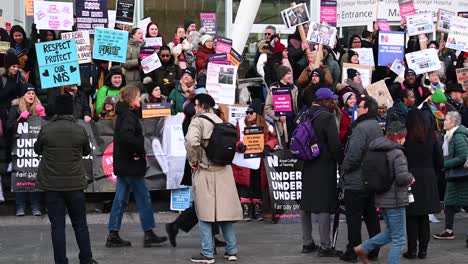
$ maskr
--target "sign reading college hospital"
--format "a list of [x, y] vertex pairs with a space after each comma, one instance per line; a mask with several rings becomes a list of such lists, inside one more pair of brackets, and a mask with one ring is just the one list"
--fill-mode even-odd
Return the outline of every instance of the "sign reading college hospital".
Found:
[[126, 52], [128, 41], [128, 33], [127, 31], [107, 29], [105, 28], [96, 28], [95, 34], [95, 38], [93, 48], [93, 58], [96, 59], [125, 63], [126, 59]]
[[37, 29], [63, 30], [71, 30], [74, 23], [73, 14], [73, 3], [56, 2], [44, 1], [34, 1], [34, 21]]
[[35, 44], [39, 67], [39, 71], [42, 88], [46, 88], [59, 87], [65, 85], [76, 84], [80, 83], [80, 77], [76, 44], [74, 39], [70, 39], [66, 40], [60, 40]]

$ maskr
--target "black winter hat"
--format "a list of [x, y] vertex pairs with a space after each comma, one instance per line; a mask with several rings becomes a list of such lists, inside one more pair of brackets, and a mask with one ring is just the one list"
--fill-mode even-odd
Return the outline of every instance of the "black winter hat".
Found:
[[347, 78], [352, 80], [358, 73], [358, 71], [357, 70], [353, 68], [349, 68], [348, 70], [347, 68]]
[[14, 49], [8, 49], [5, 56], [5, 68], [7, 69], [12, 66], [15, 65], [19, 65], [19, 61], [15, 51]]
[[412, 74], [416, 75], [416, 73], [413, 69], [407, 68], [405, 69], [404, 78], [406, 78], [408, 74]]
[[68, 94], [64, 94], [64, 95], [57, 96], [55, 102], [55, 114], [60, 116], [61, 115], [73, 115], [74, 111], [73, 110], [73, 100], [72, 96]]
[[184, 30], [187, 31], [187, 29], [190, 25], [195, 23], [195, 21], [191, 19], [185, 19], [184, 22]]
[[263, 105], [261, 100], [257, 98], [254, 98], [248, 108], [246, 112], [254, 112], [258, 114], [259, 115], [263, 115]]
[[189, 74], [191, 76], [193, 80], [195, 80], [196, 70], [194, 67], [190, 66], [189, 66], [183, 70], [182, 71], [182, 75], [187, 74]]
[[460, 83], [456, 83], [454, 82], [447, 86], [447, 88], [445, 90], [446, 93], [455, 92], [465, 92], [465, 91]]
[[123, 87], [127, 84], [126, 83], [125, 75], [124, 75], [120, 66], [116, 65], [111, 67], [106, 77], [104, 85], [105, 84], [108, 88], [112, 88], [111, 79], [112, 76], [115, 75], [121, 75], [122, 77], [122, 82], [121, 87], [117, 87], [119, 88]]
[[32, 84], [28, 83], [26, 83], [21, 86], [21, 97], [23, 97], [27, 92], [32, 91], [36, 92], [36, 91]]
[[211, 108], [213, 108], [216, 104], [214, 100], [210, 95], [206, 94], [197, 94], [194, 98], [194, 100], [198, 100], [198, 102], [201, 106], [202, 104]]
[[289, 68], [283, 65], [278, 65], [275, 70], [276, 72], [276, 73], [278, 80], [281, 80], [285, 75], [291, 71]]

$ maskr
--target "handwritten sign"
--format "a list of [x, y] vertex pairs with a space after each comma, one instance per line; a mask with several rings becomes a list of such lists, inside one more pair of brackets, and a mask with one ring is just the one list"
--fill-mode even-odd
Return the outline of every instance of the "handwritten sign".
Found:
[[[38, 1], [44, 1], [42, 0], [26, 0], [25, 3], [26, 16], [30, 17], [34, 16], [34, 7], [33, 3]], [[1, 22], [0, 24], [1, 26]]]
[[404, 32], [394, 31], [387, 32], [379, 32], [378, 49], [378, 66], [386, 66], [391, 63], [396, 59], [403, 60], [404, 56], [404, 39], [405, 35]]
[[265, 139], [264, 136], [264, 127], [262, 126], [252, 126], [250, 127], [245, 127], [244, 130], [243, 144], [246, 146], [246, 150], [244, 153], [244, 157], [245, 159], [261, 157], [264, 150]]
[[126, 24], [129, 25], [133, 25], [134, 15], [135, 4], [135, 0], [117, 0], [116, 5], [116, 23]]
[[171, 104], [169, 103], [144, 103], [142, 106], [142, 117], [145, 118], [153, 118], [158, 117], [171, 116]]
[[432, 33], [434, 30], [433, 18], [432, 13], [418, 13], [420, 14], [416, 14], [407, 16], [407, 31], [409, 36], [413, 36], [425, 33]]
[[63, 30], [71, 30], [74, 23], [73, 14], [73, 3], [60, 2], [38, 1], [34, 1], [34, 21], [37, 29]]
[[285, 116], [292, 115], [293, 111], [291, 97], [291, 93], [290, 88], [286, 87], [282, 87], [278, 88], [272, 88], [272, 99], [274, 111], [276, 116]]
[[468, 18], [458, 17], [453, 18], [450, 28], [446, 44], [447, 48], [468, 52]]
[[150, 38], [144, 38], [145, 46], [146, 47], [154, 47], [158, 48], [162, 46], [162, 38], [160, 37], [152, 37]]
[[74, 39], [70, 39], [68, 40], [60, 40], [35, 44], [39, 67], [39, 71], [42, 88], [48, 88], [80, 83], [80, 76], [76, 43]]
[[107, 29], [103, 28], [96, 28], [95, 34], [95, 38], [93, 48], [93, 58], [96, 59], [112, 61], [123, 63], [125, 63], [126, 59], [126, 53], [128, 41], [128, 33], [127, 31]]
[[206, 34], [213, 36], [217, 34], [217, 24], [216, 13], [200, 13], [200, 21], [201, 27], [205, 28], [206, 30]]
[[101, 27], [102, 29], [108, 25], [107, 0], [76, 0], [77, 29], [80, 31], [85, 30], [89, 31], [89, 34], [94, 34], [95, 28]]
[[141, 65], [144, 73], [146, 74], [155, 70], [162, 66], [159, 57], [157, 53], [155, 53], [141, 60]]
[[61, 34], [61, 36], [63, 40], [70, 39], [75, 39], [77, 50], [78, 55], [78, 59], [80, 64], [85, 63], [90, 63], [92, 60], [91, 48], [90, 41], [89, 32], [87, 31], [78, 31], [74, 32], [66, 32]]
[[115, 28], [116, 18], [116, 10], [108, 10], [108, 26], [106, 26], [110, 29], [114, 29]]
[[440, 32], [447, 33], [449, 32], [451, 22], [455, 16], [455, 13], [443, 9], [439, 9], [438, 13], [437, 18], [436, 30]]
[[5, 54], [10, 47], [10, 42], [4, 41], [0, 41], [0, 54]]
[[431, 48], [414, 52], [405, 54], [406, 60], [409, 68], [414, 70], [416, 74], [420, 74], [437, 70], [441, 69], [440, 59], [439, 61], [437, 50]]
[[468, 90], [468, 67], [466, 68], [456, 69], [457, 81], [462, 85], [465, 90]]

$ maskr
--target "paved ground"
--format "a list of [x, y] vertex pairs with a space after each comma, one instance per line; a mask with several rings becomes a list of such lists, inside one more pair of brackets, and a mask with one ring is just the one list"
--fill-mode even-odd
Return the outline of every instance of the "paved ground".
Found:
[[[194, 229], [190, 234], [182, 233], [178, 236], [178, 248], [172, 248], [168, 243], [160, 248], [142, 248], [142, 235], [139, 224], [138, 215], [126, 212], [121, 233], [122, 237], [133, 241], [133, 247], [122, 249], [109, 249], [104, 246], [107, 233], [106, 226], [108, 219], [108, 214], [89, 214], [88, 219], [92, 241], [92, 247], [95, 258], [100, 264], [141, 263], [189, 263], [190, 256], [199, 252], [199, 238], [198, 229]], [[300, 254], [301, 245], [300, 224], [276, 225], [263, 222], [236, 223], [239, 246], [239, 264], [282, 263], [286, 264], [307, 263], [344, 263], [335, 258], [319, 258], [314, 254]], [[49, 225], [47, 217], [36, 217], [28, 216], [19, 218], [12, 216], [0, 216], [0, 263], [53, 263], [53, 259]], [[402, 260], [402, 263], [467, 263], [468, 250], [465, 246], [465, 239], [464, 232], [468, 230], [468, 214], [458, 214], [455, 225], [457, 236], [454, 241], [443, 241], [431, 240], [428, 259], [421, 261], [417, 260], [413, 261]], [[67, 234], [67, 246], [70, 263], [79, 263], [77, 256], [78, 252], [75, 242], [72, 228], [68, 225]], [[164, 223], [169, 222], [176, 217], [177, 213], [157, 213], [157, 234], [164, 234]], [[346, 224], [341, 222], [338, 248], [343, 250], [346, 240]], [[382, 251], [379, 263], [385, 263], [389, 248], [387, 245]], [[440, 231], [443, 226], [443, 223], [432, 223], [431, 228], [433, 233]], [[219, 249], [220, 254], [216, 259], [217, 263], [227, 263], [222, 257], [223, 250]], [[316, 227], [314, 238], [318, 238]], [[443, 215], [437, 216], [442, 220]]]

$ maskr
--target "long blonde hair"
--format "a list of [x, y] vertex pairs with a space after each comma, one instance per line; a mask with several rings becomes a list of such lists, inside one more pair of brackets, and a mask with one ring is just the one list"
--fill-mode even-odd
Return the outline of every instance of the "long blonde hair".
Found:
[[42, 105], [40, 101], [37, 96], [38, 95], [35, 95], [34, 100], [32, 104], [30, 104], [25, 100], [24, 96], [20, 98], [19, 99], [18, 108], [20, 112], [28, 111], [32, 116], [38, 116], [38, 111], [37, 113], [36, 106], [38, 105]]

